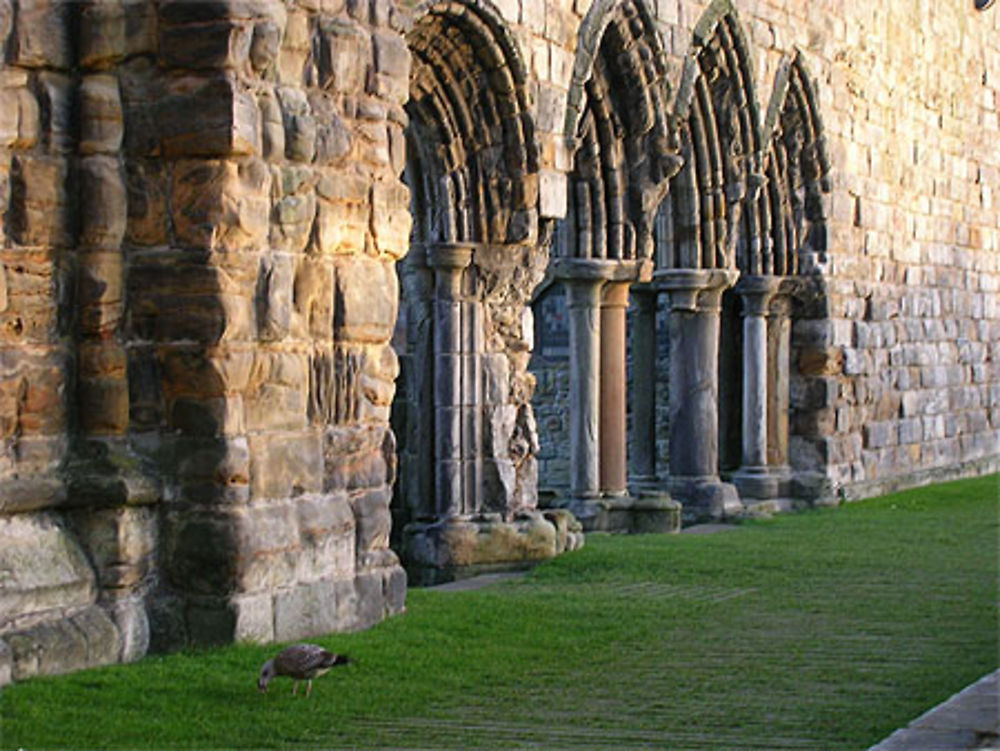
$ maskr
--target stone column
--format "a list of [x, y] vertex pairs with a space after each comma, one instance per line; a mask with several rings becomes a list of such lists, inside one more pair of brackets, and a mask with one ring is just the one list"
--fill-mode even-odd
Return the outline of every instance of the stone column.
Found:
[[670, 381], [670, 478], [668, 486], [673, 496], [684, 504], [686, 510], [696, 515], [720, 518], [742, 509], [735, 487], [721, 481], [718, 474], [718, 356], [721, 298], [723, 291], [733, 284], [738, 272], [726, 270], [696, 270], [676, 269], [656, 273], [658, 287], [670, 294]]
[[600, 401], [600, 302], [603, 280], [596, 278], [572, 278], [565, 281], [569, 311], [569, 328], [571, 356], [570, 379], [570, 490], [573, 502], [594, 501], [600, 497], [599, 405]]
[[435, 271], [434, 328], [433, 340], [434, 362], [434, 484], [436, 514], [440, 519], [464, 514], [463, 445], [462, 375], [463, 367], [463, 316], [462, 283], [464, 272], [471, 262], [473, 246], [463, 243], [440, 243], [428, 247], [427, 264]]
[[781, 277], [767, 276], [749, 276], [742, 278], [736, 288], [741, 297], [743, 306], [743, 373], [742, 396], [742, 459], [740, 469], [734, 474], [733, 481], [743, 498], [765, 500], [777, 497], [778, 481], [768, 470], [767, 452], [768, 434], [768, 326], [766, 317], [771, 301], [778, 289]]
[[658, 292], [654, 286], [642, 284], [633, 286], [631, 292], [637, 308], [632, 337], [633, 379], [632, 393], [633, 401], [633, 461], [636, 472], [633, 482], [640, 491], [653, 489], [657, 486], [656, 467], [656, 378], [657, 358], [656, 321]]
[[626, 355], [626, 314], [630, 282], [609, 281], [604, 284], [601, 294], [600, 335], [600, 412], [599, 431], [600, 453], [600, 487], [603, 497], [618, 498], [627, 496]]
[[788, 492], [786, 486], [791, 474], [789, 463], [789, 428], [791, 337], [790, 298], [782, 289], [772, 300], [767, 315], [768, 339], [768, 404], [767, 459], [769, 470], [778, 479], [778, 495], [786, 496]]

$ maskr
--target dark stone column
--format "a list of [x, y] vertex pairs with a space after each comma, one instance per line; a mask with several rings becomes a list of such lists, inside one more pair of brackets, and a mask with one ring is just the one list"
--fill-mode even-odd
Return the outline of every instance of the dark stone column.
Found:
[[656, 375], [657, 361], [656, 320], [658, 292], [652, 285], [633, 285], [631, 292], [637, 306], [632, 338], [633, 376], [632, 396], [633, 400], [633, 463], [637, 474], [632, 479], [632, 483], [639, 491], [652, 490], [657, 486], [656, 465]]
[[734, 486], [720, 480], [718, 473], [718, 355], [721, 294], [736, 280], [737, 272], [725, 270], [666, 270], [656, 274], [659, 288], [669, 293], [671, 306], [670, 329], [671, 354], [670, 359], [670, 478], [668, 486], [672, 495], [683, 503], [686, 511], [697, 516], [724, 517], [743, 509]]
[[767, 462], [770, 472], [777, 478], [779, 495], [786, 496], [790, 493], [787, 486], [791, 476], [789, 464], [789, 433], [791, 336], [790, 297], [782, 290], [772, 300], [767, 314], [768, 358], [768, 416], [767, 439]]
[[770, 303], [779, 288], [780, 276], [748, 276], [741, 279], [736, 288], [741, 297], [743, 305], [743, 373], [742, 396], [742, 459], [740, 469], [734, 474], [733, 481], [743, 498], [763, 500], [775, 498], [778, 493], [778, 480], [769, 472], [767, 456], [768, 430], [768, 332], [767, 315]]
[[463, 432], [462, 381], [464, 343], [463, 338], [463, 317], [462, 284], [463, 273], [472, 260], [472, 245], [457, 243], [442, 243], [428, 247], [427, 262], [435, 273], [434, 327], [435, 404], [434, 411], [435, 481], [434, 485], [436, 514], [440, 519], [465, 513]]
[[572, 500], [582, 502], [593, 501], [600, 497], [600, 453], [599, 446], [600, 410], [600, 295], [603, 279], [567, 279], [565, 283], [570, 316], [569, 325], [571, 356], [570, 381], [570, 487]]

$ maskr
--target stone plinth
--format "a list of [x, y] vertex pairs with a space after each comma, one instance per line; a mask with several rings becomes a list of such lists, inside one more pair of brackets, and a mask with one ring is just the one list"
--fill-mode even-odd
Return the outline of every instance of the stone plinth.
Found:
[[518, 569], [533, 565], [583, 545], [583, 535], [579, 523], [565, 511], [536, 512], [521, 513], [511, 520], [505, 520], [498, 514], [488, 514], [471, 517], [455, 517], [427, 523], [411, 523], [404, 531], [404, 554], [411, 585], [431, 585], [468, 577], [491, 571]]

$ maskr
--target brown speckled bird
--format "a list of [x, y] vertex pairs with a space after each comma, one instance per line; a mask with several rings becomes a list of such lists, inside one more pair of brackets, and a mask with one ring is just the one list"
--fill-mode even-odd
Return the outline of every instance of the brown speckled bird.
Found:
[[351, 662], [348, 656], [334, 653], [314, 644], [303, 643], [288, 647], [280, 652], [273, 658], [265, 662], [261, 669], [258, 680], [258, 690], [266, 693], [268, 684], [275, 676], [286, 676], [294, 679], [292, 695], [296, 695], [299, 682], [303, 680], [307, 681], [306, 697], [310, 696], [312, 680], [325, 673], [333, 667]]

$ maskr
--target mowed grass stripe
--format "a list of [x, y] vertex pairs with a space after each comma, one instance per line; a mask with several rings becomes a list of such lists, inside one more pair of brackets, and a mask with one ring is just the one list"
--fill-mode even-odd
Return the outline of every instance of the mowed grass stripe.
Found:
[[262, 698], [252, 689], [257, 668], [276, 648], [245, 645], [147, 659], [140, 663], [21, 683], [0, 693], [0, 745], [4, 748], [640, 748], [797, 748], [864, 749], [997, 666], [998, 476], [926, 488], [848, 506], [749, 523], [734, 533], [708, 536], [592, 537], [584, 549], [540, 567], [525, 578], [470, 592], [411, 591], [407, 614], [365, 632], [314, 639], [359, 661], [318, 680], [310, 700], [291, 698], [287, 682]]

